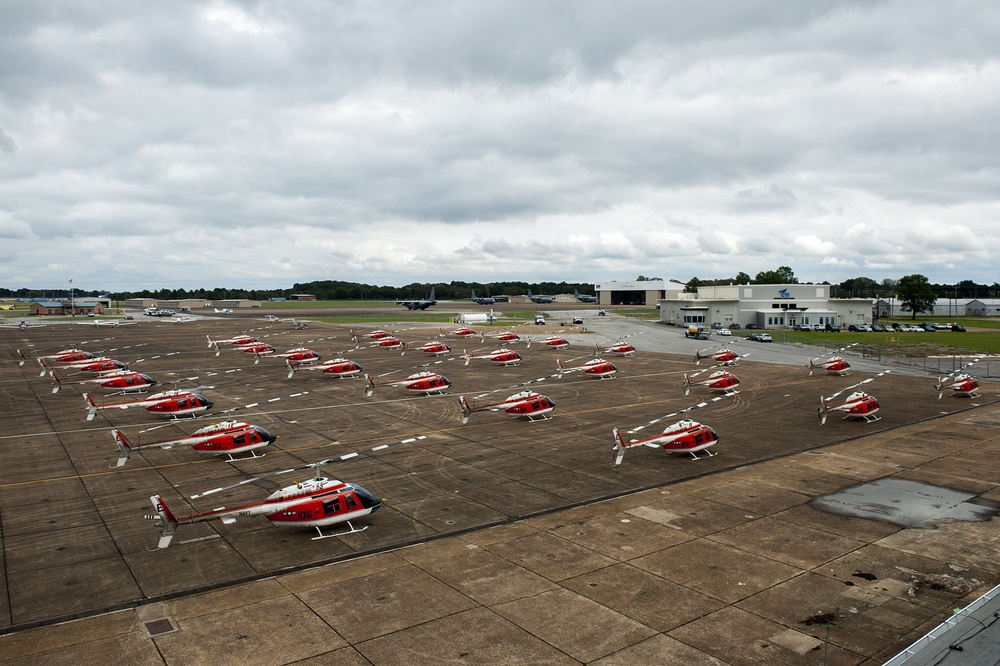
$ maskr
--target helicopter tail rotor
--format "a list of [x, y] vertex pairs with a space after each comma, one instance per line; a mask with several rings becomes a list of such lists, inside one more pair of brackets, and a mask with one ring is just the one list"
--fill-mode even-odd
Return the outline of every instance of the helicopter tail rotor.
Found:
[[689, 376], [686, 372], [684, 376], [685, 377], [683, 386], [684, 390], [684, 396], [690, 395], [689, 394], [692, 384]]
[[373, 395], [375, 388], [375, 383], [373, 379], [370, 375], [366, 373], [365, 377], [367, 384], [365, 391], [366, 397], [370, 397]]
[[161, 549], [168, 548], [176, 530], [178, 522], [159, 495], [154, 495], [150, 497], [155, 514], [148, 514], [143, 517], [149, 520], [156, 520], [162, 523], [163, 530], [160, 538], [157, 547]]
[[473, 410], [464, 396], [460, 396], [459, 401], [463, 412], [462, 421], [463, 424], [467, 424]]

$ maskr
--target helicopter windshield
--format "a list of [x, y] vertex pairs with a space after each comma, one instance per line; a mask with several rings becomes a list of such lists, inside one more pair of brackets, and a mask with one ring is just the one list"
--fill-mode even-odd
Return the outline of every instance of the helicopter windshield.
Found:
[[262, 441], [272, 443], [277, 440], [277, 436], [271, 434], [264, 428], [259, 426], [255, 426], [255, 429], [260, 437]]
[[374, 510], [381, 506], [382, 502], [381, 499], [376, 498], [370, 492], [363, 488], [355, 485], [354, 489], [363, 506], [370, 509]]

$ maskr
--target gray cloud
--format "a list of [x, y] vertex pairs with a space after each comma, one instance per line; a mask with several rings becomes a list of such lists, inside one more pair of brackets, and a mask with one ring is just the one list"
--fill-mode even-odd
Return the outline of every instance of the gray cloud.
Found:
[[[868, 271], [875, 280], [923, 271], [934, 281], [996, 280], [982, 248], [996, 245], [998, 134], [995, 125], [1000, 99], [1000, 9], [987, 2], [778, 3], [773, 1], [577, 3], [393, 2], [196, 2], [177, 6], [110, 1], [15, 3], [0, 10], [0, 230], [11, 260], [0, 267], [0, 286], [59, 286], [72, 268], [76, 285], [115, 289], [169, 286], [285, 286], [314, 279], [343, 279], [385, 284], [444, 279], [609, 280], [642, 273], [709, 278], [791, 265], [801, 279], [839, 281]], [[119, 268], [122, 256], [152, 258], [141, 277]], [[94, 251], [84, 268], [69, 260], [82, 246]]]

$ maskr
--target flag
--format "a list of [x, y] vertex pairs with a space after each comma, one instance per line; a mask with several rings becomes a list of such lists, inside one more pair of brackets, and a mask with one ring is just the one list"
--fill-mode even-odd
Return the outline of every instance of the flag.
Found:
[[68, 283], [69, 282], [71, 284], [73, 283], [73, 279], [69, 279]]

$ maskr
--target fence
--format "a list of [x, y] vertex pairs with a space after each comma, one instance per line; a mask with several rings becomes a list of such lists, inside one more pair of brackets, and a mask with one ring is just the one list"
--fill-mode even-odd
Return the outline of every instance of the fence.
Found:
[[[994, 378], [1000, 376], [1000, 357], [984, 354], [977, 355], [969, 354], [918, 356], [890, 352], [881, 346], [860, 344], [841, 351], [844, 355], [857, 356], [877, 362], [919, 368], [931, 374], [941, 376], [960, 370], [963, 366], [986, 356], [996, 360], [983, 360], [976, 363], [975, 369], [969, 371], [981, 378]], [[817, 349], [817, 356], [832, 353], [828, 347], [781, 339], [783, 344], [805, 348]]]

